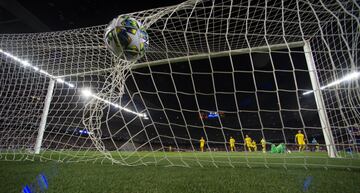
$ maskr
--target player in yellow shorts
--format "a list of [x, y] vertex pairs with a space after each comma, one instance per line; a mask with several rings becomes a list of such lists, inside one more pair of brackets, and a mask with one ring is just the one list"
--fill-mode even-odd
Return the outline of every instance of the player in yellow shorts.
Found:
[[301, 130], [298, 130], [298, 132], [295, 136], [295, 142], [298, 144], [299, 148], [299, 152], [303, 151], [305, 148], [305, 138], [304, 134], [302, 134]]
[[205, 141], [203, 137], [201, 137], [200, 142], [200, 151], [203, 152], [204, 152]]
[[252, 146], [252, 139], [247, 135], [246, 134], [245, 141], [245, 145], [247, 148], [249, 152], [253, 151], [251, 150]]
[[235, 151], [235, 139], [231, 136], [229, 141], [230, 147], [230, 151], [233, 151], [231, 152]]
[[256, 152], [257, 150], [257, 145], [255, 141], [256, 140], [253, 140], [251, 145], [254, 151]]
[[262, 152], [265, 153], [266, 153], [266, 142], [264, 138], [262, 138], [260, 142], [262, 146]]

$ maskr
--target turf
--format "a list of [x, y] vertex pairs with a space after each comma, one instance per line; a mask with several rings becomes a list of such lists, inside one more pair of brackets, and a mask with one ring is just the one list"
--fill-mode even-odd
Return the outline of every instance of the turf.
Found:
[[[142, 152], [137, 154], [125, 153], [118, 154], [113, 152], [114, 159], [126, 158], [127, 162], [150, 165], [132, 167], [102, 162], [90, 163], [86, 162], [60, 163], [56, 164], [57, 171], [54, 175], [54, 162], [28, 161], [0, 161], [0, 192], [21, 192], [21, 188], [26, 184], [32, 183], [40, 172], [53, 177], [49, 177], [49, 188], [47, 192], [69, 192], [73, 193], [80, 192], [88, 193], [94, 192], [177, 192], [181, 193], [194, 192], [242, 192], [246, 193], [273, 192], [303, 192], [303, 183], [310, 175], [312, 179], [307, 192], [319, 193], [356, 192], [360, 191], [360, 171], [356, 168], [358, 159], [352, 160], [340, 159], [330, 160], [323, 153], [309, 154], [274, 155], [255, 153], [251, 154], [237, 153], [231, 154], [229, 159], [229, 154], [221, 152], [213, 153], [182, 153], [180, 158], [178, 153], [156, 153]], [[185, 161], [190, 167], [163, 167], [171, 164], [180, 165]], [[304, 161], [318, 163], [304, 169]], [[49, 156], [61, 158], [65, 155], [43, 154], [44, 157]], [[328, 164], [327, 170], [321, 165], [323, 161]], [[350, 162], [352, 167], [339, 167]], [[154, 159], [158, 160], [157, 165], [151, 164]], [[265, 167], [264, 160], [266, 160], [269, 168]], [[67, 151], [67, 155], [75, 154]], [[255, 165], [251, 162], [260, 162]], [[248, 162], [242, 163], [246, 158]], [[202, 168], [198, 162], [202, 164]]]

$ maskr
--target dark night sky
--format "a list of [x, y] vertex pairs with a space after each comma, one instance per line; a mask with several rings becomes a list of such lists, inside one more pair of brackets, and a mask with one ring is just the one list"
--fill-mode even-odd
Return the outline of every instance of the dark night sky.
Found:
[[[74, 1], [64, 0], [38, 1], [20, 0], [16, 1], [8, 0], [3, 0], [3, 3], [0, 3], [0, 33], [19, 33], [30, 32], [53, 31], [66, 30], [99, 25], [108, 24], [115, 16], [122, 14], [145, 10], [153, 8], [175, 5], [182, 2], [182, 0], [160, 1], [161, 0], [147, 1], [138, 1], [134, 3], [119, 1], [89, 0], [82, 0]], [[23, 21], [19, 17], [12, 13], [1, 5], [8, 2], [17, 2], [37, 18], [44, 24], [48, 26], [49, 30], [34, 30]]]

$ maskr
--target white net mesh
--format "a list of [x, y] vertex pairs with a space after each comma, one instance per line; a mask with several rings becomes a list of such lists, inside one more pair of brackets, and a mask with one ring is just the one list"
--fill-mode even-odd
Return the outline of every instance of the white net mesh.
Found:
[[[303, 1], [213, 1], [185, 1], [179, 5], [128, 14], [146, 25], [150, 41], [145, 57], [136, 62], [132, 63], [113, 57], [104, 45], [103, 36], [106, 25], [80, 29], [48, 33], [0, 35], [1, 86], [0, 113], [0, 155], [2, 160], [20, 160], [40, 158], [44, 160], [79, 161], [109, 161], [126, 165], [153, 164], [192, 166], [203, 166], [209, 164], [216, 166], [229, 165], [273, 164], [310, 166], [310, 165], [359, 167], [358, 161], [360, 109], [359, 104], [359, 73], [350, 80], [335, 85], [325, 86], [352, 73], [360, 72], [359, 66], [360, 6], [355, 0]], [[245, 151], [244, 142], [245, 135], [250, 135], [258, 144], [263, 137], [268, 143], [266, 151], [270, 150], [270, 143], [284, 143], [289, 151], [298, 150], [293, 138], [299, 129], [303, 131], [308, 144], [307, 152], [313, 149], [321, 153], [311, 154], [300, 153], [296, 156], [259, 154]], [[46, 120], [39, 157], [33, 152], [43, 120]], [[330, 148], [335, 148], [336, 156], [343, 158], [344, 162], [334, 162], [326, 155]], [[229, 136], [235, 137], [237, 153], [229, 152]], [[201, 136], [205, 138], [205, 154], [197, 153]], [[43, 116], [47, 97], [50, 103], [48, 115]], [[93, 94], [84, 98], [83, 88], [90, 89]], [[319, 144], [319, 148], [309, 145], [314, 137]], [[303, 94], [314, 88], [314, 84], [320, 88], [313, 93]], [[316, 72], [316, 80], [310, 79], [311, 72]], [[49, 97], [45, 96], [53, 87], [53, 92]], [[304, 52], [304, 46], [308, 48], [311, 52]], [[315, 71], [308, 71], [311, 64]], [[316, 94], [322, 101], [315, 100]]]

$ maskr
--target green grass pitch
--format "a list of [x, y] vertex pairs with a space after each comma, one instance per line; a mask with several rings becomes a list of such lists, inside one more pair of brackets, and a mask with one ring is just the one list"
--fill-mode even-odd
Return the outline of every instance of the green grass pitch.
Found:
[[[86, 162], [57, 163], [57, 174], [49, 180], [49, 193], [61, 192], [78, 193], [106, 192], [111, 193], [124, 192], [128, 193], [135, 192], [177, 192], [181, 193], [194, 192], [232, 192], [257, 193], [261, 192], [290, 193], [303, 192], [304, 180], [311, 175], [312, 179], [307, 192], [320, 193], [335, 193], [360, 192], [360, 162], [358, 154], [356, 159], [328, 159], [325, 153], [316, 153], [312, 152], [285, 154], [281, 155], [277, 154], [248, 153], [240, 152], [231, 153], [221, 152], [180, 152], [139, 152], [135, 153], [127, 152], [112, 152], [112, 156], [117, 160], [125, 161], [138, 166], [132, 167], [113, 164], [102, 159]], [[48, 173], [55, 163], [40, 161], [36, 159], [33, 161], [4, 161], [4, 159], [17, 159], [19, 155], [2, 154], [0, 164], [0, 192], [21, 192], [22, 186], [33, 181], [40, 172]], [[55, 160], [74, 161], [74, 158], [66, 158], [71, 155], [80, 157], [79, 152], [66, 151], [61, 153], [53, 152], [46, 152], [42, 154], [43, 158], [50, 158]], [[87, 152], [86, 156], [96, 156], [101, 154], [95, 152]]]

